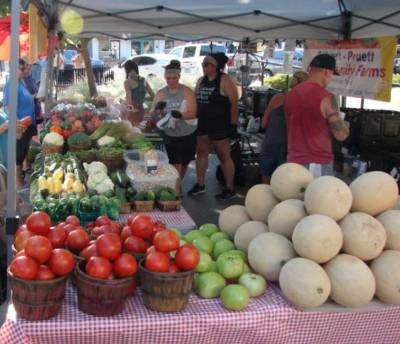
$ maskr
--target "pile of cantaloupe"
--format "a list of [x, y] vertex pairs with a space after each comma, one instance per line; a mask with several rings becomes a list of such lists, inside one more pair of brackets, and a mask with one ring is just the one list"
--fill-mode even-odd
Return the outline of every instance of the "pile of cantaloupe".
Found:
[[377, 171], [365, 173], [354, 180], [349, 186], [341, 180], [335, 177], [325, 176], [315, 179], [305, 167], [292, 163], [287, 163], [280, 166], [271, 177], [271, 185], [255, 185], [248, 192], [245, 199], [245, 206], [235, 205], [227, 208], [220, 214], [219, 227], [234, 240], [236, 246], [248, 253], [249, 264], [254, 271], [270, 281], [278, 281], [284, 296], [295, 305], [301, 308], [317, 307], [322, 304], [329, 298], [341, 306], [355, 308], [368, 304], [375, 297], [388, 304], [400, 305], [400, 212], [398, 204], [398, 187], [396, 182], [389, 174]]

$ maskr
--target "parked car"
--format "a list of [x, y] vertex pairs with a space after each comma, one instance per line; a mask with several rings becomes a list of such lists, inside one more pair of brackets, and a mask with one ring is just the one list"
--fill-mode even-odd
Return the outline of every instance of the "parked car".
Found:
[[189, 42], [188, 44], [180, 46], [174, 48], [167, 54], [171, 56], [171, 59], [178, 59], [181, 63], [182, 69], [182, 73], [185, 74], [191, 75], [196, 77], [200, 77], [203, 73], [201, 64], [205, 56], [211, 52], [221, 52], [226, 53], [225, 45], [221, 44], [197, 43], [193, 44]]
[[119, 65], [122, 69], [128, 60], [132, 60], [138, 65], [139, 69], [139, 74], [147, 78], [156, 77], [154, 76], [163, 77], [164, 75], [164, 69], [163, 67], [167, 65], [173, 58], [167, 54], [144, 54], [132, 56], [128, 59], [124, 61]]

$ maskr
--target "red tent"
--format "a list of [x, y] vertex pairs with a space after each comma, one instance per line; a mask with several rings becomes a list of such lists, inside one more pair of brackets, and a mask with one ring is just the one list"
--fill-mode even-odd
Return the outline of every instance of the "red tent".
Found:
[[[11, 44], [11, 20], [10, 16], [8, 16], [0, 19], [0, 60], [10, 60]], [[29, 54], [29, 19], [28, 14], [24, 13], [20, 13], [20, 35], [19, 39], [20, 43], [20, 57], [27, 57]]]

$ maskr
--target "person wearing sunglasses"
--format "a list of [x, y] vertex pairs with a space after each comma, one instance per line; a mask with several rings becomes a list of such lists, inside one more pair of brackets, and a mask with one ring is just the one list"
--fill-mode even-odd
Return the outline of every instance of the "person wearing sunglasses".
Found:
[[230, 141], [237, 138], [238, 100], [238, 94], [236, 86], [232, 78], [223, 72], [228, 59], [224, 53], [211, 53], [205, 57], [202, 64], [204, 76], [200, 78], [197, 84], [196, 89], [198, 124], [197, 135], [197, 151], [196, 164], [197, 182], [187, 194], [194, 196], [205, 192], [205, 176], [208, 165], [208, 158], [212, 145], [215, 149], [225, 178], [225, 187], [222, 192], [216, 195], [216, 198], [220, 200], [227, 200], [236, 196], [234, 189], [234, 177], [235, 169], [230, 150]]
[[[17, 187], [21, 189], [23, 186], [23, 182], [22, 165], [24, 160], [27, 155], [32, 134], [32, 130], [26, 130], [35, 125], [35, 112], [34, 97], [25, 86], [23, 80], [26, 75], [27, 63], [23, 60], [19, 58], [18, 85], [17, 121], [17, 132], [18, 136], [17, 143], [16, 169], [17, 175]], [[5, 112], [9, 115], [10, 96], [9, 79], [4, 86], [3, 95], [3, 101]]]
[[[270, 184], [270, 179], [273, 173], [278, 166], [286, 162], [287, 148], [287, 135], [284, 108], [286, 93], [278, 93], [272, 97], [267, 106], [262, 119], [261, 126], [266, 129], [265, 135], [261, 146], [260, 155], [260, 166], [262, 178], [262, 182], [265, 184]], [[308, 73], [302, 71], [298, 71], [293, 74], [290, 82], [289, 89], [291, 89], [308, 79]]]

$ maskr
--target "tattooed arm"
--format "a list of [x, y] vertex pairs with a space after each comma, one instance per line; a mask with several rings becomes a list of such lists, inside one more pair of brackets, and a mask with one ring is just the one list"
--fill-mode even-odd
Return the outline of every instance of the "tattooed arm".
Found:
[[321, 103], [321, 111], [322, 115], [326, 118], [327, 122], [332, 134], [336, 140], [340, 141], [344, 141], [348, 137], [349, 133], [349, 123], [341, 119], [338, 105], [334, 96], [330, 94], [330, 96], [324, 98]]

